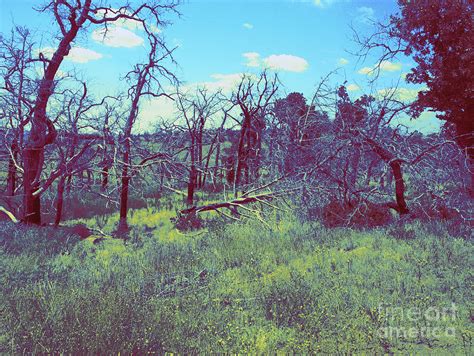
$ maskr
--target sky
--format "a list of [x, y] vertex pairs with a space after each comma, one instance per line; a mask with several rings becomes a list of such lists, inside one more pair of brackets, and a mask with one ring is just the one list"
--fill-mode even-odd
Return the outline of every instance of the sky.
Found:
[[[398, 98], [405, 100], [413, 100], [421, 88], [405, 83], [403, 78], [414, 64], [410, 58], [401, 58], [383, 64], [379, 79], [374, 85], [370, 84], [370, 70], [376, 62], [376, 56], [369, 56], [363, 61], [353, 54], [358, 48], [352, 37], [352, 26], [361, 35], [368, 35], [374, 30], [373, 21], [386, 21], [390, 14], [397, 12], [396, 0], [224, 0], [217, 1], [196, 0], [186, 0], [178, 8], [182, 16], [168, 16], [172, 24], [164, 28], [157, 28], [170, 48], [176, 48], [173, 54], [178, 66], [170, 66], [184, 85], [218, 88], [230, 93], [242, 73], [257, 73], [265, 68], [278, 74], [283, 85], [280, 96], [297, 90], [310, 99], [319, 81], [330, 72], [337, 69], [331, 80], [334, 85], [345, 82], [351, 96], [355, 98], [366, 93], [382, 93], [398, 85]], [[146, 58], [147, 47], [143, 31], [132, 23], [123, 22], [117, 25], [104, 41], [100, 28], [91, 26], [79, 35], [69, 55], [61, 68], [63, 74], [73, 70], [83, 78], [97, 95], [113, 94], [127, 87], [123, 77], [133, 66]], [[44, 0], [0, 0], [0, 33], [7, 35], [14, 24], [27, 26], [34, 31], [37, 49], [47, 55], [57, 43], [55, 36], [58, 30], [51, 15], [36, 12], [33, 8], [41, 5]], [[173, 116], [173, 103], [165, 99], [153, 99], [142, 104], [137, 128], [145, 130], [151, 128], [156, 118]], [[426, 133], [438, 130], [440, 125], [433, 113], [425, 113], [417, 120], [402, 119], [404, 124]]]

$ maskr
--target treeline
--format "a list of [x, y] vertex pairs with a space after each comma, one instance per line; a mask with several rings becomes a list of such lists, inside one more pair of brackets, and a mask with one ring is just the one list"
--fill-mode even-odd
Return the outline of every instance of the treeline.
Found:
[[[1, 90], [2, 138], [3, 206], [26, 223], [41, 224], [41, 198], [45, 193], [54, 195], [55, 224], [61, 223], [64, 203], [73, 193], [88, 191], [116, 205], [120, 213], [119, 230], [126, 230], [130, 191], [148, 189], [184, 194], [187, 207], [182, 213], [196, 212], [196, 191], [211, 191], [232, 214], [222, 213], [224, 218], [239, 218], [245, 209], [243, 201], [267, 204], [274, 198], [286, 196], [306, 218], [320, 218], [329, 226], [346, 225], [373, 226], [388, 223], [392, 218], [391, 211], [400, 216], [409, 215], [430, 219], [455, 218], [465, 223], [471, 223], [473, 189], [471, 133], [465, 126], [465, 115], [460, 118], [446, 108], [442, 132], [426, 135], [410, 131], [399, 122], [400, 118], [420, 115], [421, 108], [442, 109], [425, 100], [430, 91], [422, 92], [413, 103], [398, 100], [397, 89], [352, 98], [345, 85], [332, 85], [331, 74], [322, 80], [310, 100], [297, 92], [284, 95], [277, 75], [269, 71], [253, 74], [243, 74], [231, 93], [204, 87], [181, 86], [173, 71], [173, 55], [153, 26], [164, 25], [163, 14], [176, 12], [177, 2], [147, 2], [137, 7], [125, 6], [119, 9], [95, 7], [91, 0], [70, 3], [66, 1], [47, 5], [40, 11], [52, 13], [58, 26], [60, 42], [51, 58], [35, 53], [33, 38], [28, 28], [16, 27], [8, 37], [2, 36], [0, 43], [2, 86]], [[87, 83], [70, 76], [59, 76], [59, 69], [78, 33], [86, 30], [88, 25], [102, 26], [120, 20], [137, 21], [146, 33], [148, 54], [142, 63], [137, 63], [126, 76], [129, 87], [126, 93], [99, 98], [89, 91]], [[156, 132], [145, 134], [132, 134], [144, 99], [164, 96], [175, 102], [175, 116], [156, 122]], [[369, 39], [362, 48], [371, 48]]]

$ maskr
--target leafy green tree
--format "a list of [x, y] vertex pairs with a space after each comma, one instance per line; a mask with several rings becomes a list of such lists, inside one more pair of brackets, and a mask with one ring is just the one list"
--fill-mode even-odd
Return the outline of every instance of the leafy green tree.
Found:
[[362, 55], [366, 54], [371, 50], [382, 50], [380, 62], [392, 58], [401, 53], [412, 58], [417, 64], [406, 77], [407, 82], [426, 86], [425, 90], [421, 91], [412, 108], [413, 115], [418, 116], [426, 109], [439, 112], [438, 118], [446, 121], [446, 126], [453, 127], [457, 143], [465, 151], [473, 166], [474, 162], [474, 19], [474, 0], [398, 0], [400, 12], [390, 17], [388, 24], [380, 24], [374, 34], [361, 42], [363, 46]]

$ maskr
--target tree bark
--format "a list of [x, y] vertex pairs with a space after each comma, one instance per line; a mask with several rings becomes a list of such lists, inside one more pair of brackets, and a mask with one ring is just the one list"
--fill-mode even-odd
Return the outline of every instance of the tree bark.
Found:
[[402, 171], [401, 164], [401, 160], [393, 160], [390, 164], [392, 169], [395, 180], [395, 190], [396, 200], [398, 208], [398, 212], [401, 214], [407, 214], [409, 211], [404, 197], [405, 191], [404, 181]]
[[24, 151], [24, 208], [23, 222], [40, 225], [41, 223], [41, 204], [39, 196], [33, 196], [33, 192], [39, 188], [39, 183], [36, 179], [37, 175], [41, 170], [40, 164], [42, 164], [42, 157], [44, 153], [44, 148], [26, 148]]

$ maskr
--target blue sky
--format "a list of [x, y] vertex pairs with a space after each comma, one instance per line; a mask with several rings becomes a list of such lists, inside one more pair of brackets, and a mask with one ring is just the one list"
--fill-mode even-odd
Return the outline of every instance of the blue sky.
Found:
[[[218, 1], [188, 0], [178, 7], [183, 16], [171, 18], [173, 25], [161, 30], [170, 47], [178, 46], [174, 54], [179, 66], [175, 70], [181, 80], [188, 85], [201, 84], [231, 90], [240, 73], [250, 72], [255, 73], [264, 68], [278, 72], [284, 87], [284, 92], [300, 91], [310, 98], [319, 79], [334, 69], [341, 68], [333, 78], [334, 84], [346, 81], [353, 98], [370, 91], [368, 69], [375, 64], [375, 57], [369, 57], [363, 62], [351, 54], [358, 48], [353, 41], [350, 25], [354, 26], [360, 34], [369, 34], [372, 29], [371, 20], [386, 20], [390, 14], [397, 11], [396, 0], [256, 0], [252, 1], [222, 0]], [[147, 55], [141, 31], [126, 23], [116, 27], [115, 35], [105, 41], [100, 41], [97, 27], [91, 27], [82, 33], [76, 41], [74, 50], [61, 68], [65, 72], [73, 69], [89, 82], [94, 91], [100, 95], [117, 91], [124, 83], [120, 79], [132, 66]], [[26, 25], [35, 30], [37, 47], [45, 53], [55, 45], [54, 34], [57, 29], [51, 16], [35, 12], [31, 7], [41, 5], [42, 0], [0, 0], [0, 33], [9, 33], [13, 22], [19, 25]], [[413, 64], [407, 57], [383, 65], [383, 70], [373, 92], [386, 90], [394, 86]], [[154, 101], [142, 106], [142, 126], [146, 127], [157, 114], [169, 116], [172, 104]], [[426, 114], [420, 119], [409, 123], [412, 127], [425, 131], [435, 131], [439, 126], [432, 114]], [[416, 96], [417, 88], [401, 81], [399, 92], [400, 97], [408, 100]]]

